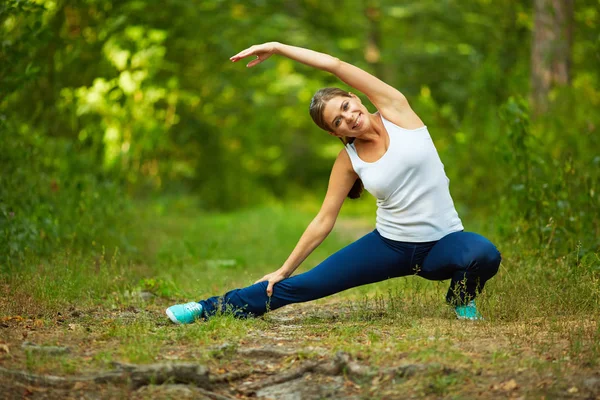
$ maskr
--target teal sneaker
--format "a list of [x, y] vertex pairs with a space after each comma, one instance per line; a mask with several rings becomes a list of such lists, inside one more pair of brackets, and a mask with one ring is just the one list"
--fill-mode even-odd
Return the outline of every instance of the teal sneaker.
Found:
[[173, 322], [177, 324], [190, 324], [201, 318], [202, 312], [202, 307], [199, 303], [195, 302], [191, 302], [184, 304], [180, 304], [172, 306], [166, 309], [166, 313], [169, 318]]
[[458, 319], [465, 320], [483, 320], [483, 316], [479, 312], [476, 307], [475, 301], [471, 300], [467, 305], [457, 306], [455, 308], [455, 312]]

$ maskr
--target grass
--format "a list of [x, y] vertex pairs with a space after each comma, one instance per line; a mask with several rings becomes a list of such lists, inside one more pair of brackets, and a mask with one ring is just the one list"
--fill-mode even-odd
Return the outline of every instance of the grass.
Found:
[[[3, 265], [0, 277], [0, 315], [5, 333], [0, 342], [9, 345], [10, 353], [0, 353], [0, 364], [31, 371], [70, 374], [110, 368], [112, 361], [143, 363], [176, 360], [194, 360], [218, 369], [232, 368], [234, 349], [266, 344], [292, 346], [305, 357], [314, 358], [341, 350], [372, 366], [391, 366], [420, 362], [430, 367], [417, 381], [409, 379], [359, 382], [355, 388], [364, 398], [388, 398], [403, 392], [417, 397], [450, 398], [496, 397], [508, 395], [574, 397], [587, 395], [582, 382], [598, 366], [600, 358], [600, 305], [598, 255], [581, 260], [576, 250], [561, 257], [549, 257], [509, 243], [498, 243], [504, 257], [501, 271], [488, 285], [477, 302], [486, 320], [477, 324], [454, 320], [452, 310], [443, 303], [447, 282], [431, 282], [412, 276], [357, 288], [319, 301], [288, 307], [260, 319], [238, 320], [226, 315], [188, 326], [171, 326], [162, 312], [171, 303], [204, 298], [237, 287], [244, 286], [281, 266], [314, 213], [312, 206], [264, 207], [227, 214], [214, 214], [197, 211], [184, 199], [142, 205], [136, 230], [138, 252], [127, 257], [98, 248], [86, 254], [59, 251], [50, 259], [29, 258], [19, 265]], [[369, 221], [355, 217], [364, 204], [357, 204], [341, 217], [342, 229], [331, 235], [306, 261], [299, 272], [310, 268], [355, 238], [356, 231], [369, 230]], [[73, 351], [60, 356], [37, 356], [18, 349], [24, 337], [41, 345], [68, 345]], [[153, 297], [142, 299], [141, 292], [152, 292]], [[491, 237], [494, 232], [480, 232]]]

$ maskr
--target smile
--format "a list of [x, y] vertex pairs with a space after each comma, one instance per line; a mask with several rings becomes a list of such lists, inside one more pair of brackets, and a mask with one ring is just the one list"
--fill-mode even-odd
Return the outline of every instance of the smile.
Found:
[[352, 129], [356, 129], [360, 124], [362, 120], [361, 121], [362, 114], [359, 114], [359, 115], [356, 120], [353, 126], [352, 125]]

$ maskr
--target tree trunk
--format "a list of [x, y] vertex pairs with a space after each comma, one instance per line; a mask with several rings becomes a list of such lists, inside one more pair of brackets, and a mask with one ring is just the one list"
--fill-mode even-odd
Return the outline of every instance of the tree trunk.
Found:
[[385, 80], [384, 72], [382, 68], [382, 64], [380, 60], [381, 56], [381, 34], [380, 23], [382, 14], [381, 13], [380, 5], [378, 0], [367, 0], [364, 5], [365, 16], [366, 16], [368, 22], [367, 39], [366, 46], [364, 50], [364, 55], [365, 59], [373, 68], [375, 75], [381, 79]]
[[531, 97], [534, 114], [540, 114], [546, 111], [548, 106], [548, 95], [551, 88], [556, 85], [569, 85], [570, 79], [571, 49], [572, 45], [574, 0], [534, 0], [534, 27], [531, 54]]

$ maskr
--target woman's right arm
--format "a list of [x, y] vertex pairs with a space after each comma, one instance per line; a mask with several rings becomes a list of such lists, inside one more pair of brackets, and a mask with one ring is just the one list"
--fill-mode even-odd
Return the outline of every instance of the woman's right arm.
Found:
[[319, 212], [306, 229], [292, 252], [281, 268], [274, 272], [264, 276], [256, 282], [268, 281], [267, 293], [270, 297], [273, 292], [273, 285], [278, 282], [290, 276], [307, 257], [319, 246], [332, 230], [344, 200], [354, 183], [358, 177], [353, 169], [348, 155], [345, 149], [342, 149], [339, 154], [333, 166], [326, 195]]

